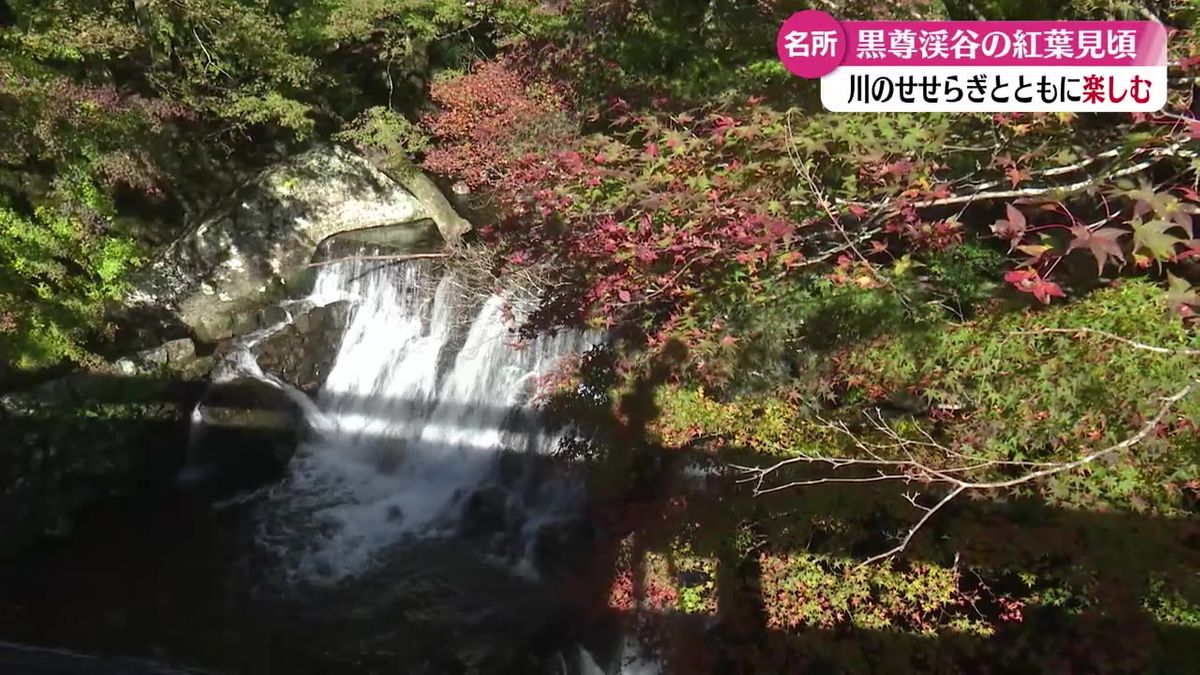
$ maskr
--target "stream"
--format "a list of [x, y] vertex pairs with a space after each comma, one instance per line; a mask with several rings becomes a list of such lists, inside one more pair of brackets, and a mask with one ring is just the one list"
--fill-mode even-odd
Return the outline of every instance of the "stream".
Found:
[[[612, 619], [592, 609], [571, 590], [581, 583], [560, 562], [562, 557], [585, 557], [596, 538], [581, 480], [555, 462], [554, 453], [564, 432], [545, 425], [534, 403], [539, 383], [565, 356], [586, 351], [597, 336], [569, 331], [517, 344], [510, 329], [513, 310], [504, 296], [469, 292], [464, 279], [427, 260], [388, 264], [346, 261], [321, 266], [307, 307], [349, 300], [351, 312], [327, 378], [313, 398], [258, 368], [253, 348], [271, 329], [239, 340], [214, 372], [213, 382], [254, 379], [282, 391], [300, 410], [300, 442], [280, 480], [215, 501], [198, 499], [185, 488], [205, 482], [213, 467], [185, 466], [175, 484], [105, 501], [76, 520], [73, 534], [5, 565], [0, 590], [2, 638], [39, 648], [0, 646], [0, 663], [22, 664], [4, 672], [422, 673], [546, 673], [587, 675], [658, 672]], [[200, 407], [194, 414], [188, 443], [203, 442], [209, 413]]]

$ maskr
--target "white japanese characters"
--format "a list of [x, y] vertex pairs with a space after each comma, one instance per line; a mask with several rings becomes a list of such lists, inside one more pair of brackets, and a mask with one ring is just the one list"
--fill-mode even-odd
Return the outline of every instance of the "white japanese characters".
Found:
[[791, 31], [785, 35], [785, 48], [790, 58], [822, 57], [827, 57], [836, 53], [839, 37], [835, 31]]
[[[1125, 28], [1077, 30], [1057, 29], [1041, 30], [1018, 30], [1012, 33], [997, 31], [980, 32], [972, 29], [937, 30], [889, 29], [881, 28], [859, 30], [854, 52], [859, 59], [870, 61], [892, 58], [904, 60], [950, 58], [965, 60], [979, 58], [1052, 59], [1067, 62], [1080, 59], [1100, 59], [1109, 58], [1134, 60], [1137, 49], [1137, 33]], [[795, 56], [814, 56], [818, 43], [816, 35], [795, 32]]]

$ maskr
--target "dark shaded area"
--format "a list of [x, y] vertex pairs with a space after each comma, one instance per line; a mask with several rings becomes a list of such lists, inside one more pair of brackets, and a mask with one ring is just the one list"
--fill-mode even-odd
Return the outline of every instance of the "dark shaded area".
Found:
[[109, 660], [64, 651], [0, 643], [0, 672], [28, 675], [60, 675], [66, 672], [82, 675], [111, 675], [117, 673], [125, 675], [202, 675], [202, 671], [167, 666], [151, 662], [125, 659]]
[[[540, 543], [549, 573], [541, 584], [523, 581], [484, 561], [465, 540], [398, 549], [372, 574], [334, 588], [307, 588], [300, 597], [281, 597], [267, 560], [253, 553], [253, 510], [237, 504], [218, 509], [172, 480], [187, 458], [178, 450], [135, 489], [97, 500], [76, 515], [72, 534], [52, 537], [0, 565], [0, 639], [248, 673], [470, 672], [561, 673], [579, 666], [564, 654], [581, 642], [600, 658], [617, 653], [616, 625], [654, 637], [676, 672], [947, 673], [1073, 672], [1198, 673], [1193, 654], [1200, 631], [1156, 622], [1141, 604], [1147, 577], [1186, 581], [1200, 566], [1200, 525], [1193, 520], [1070, 511], [1030, 501], [959, 502], [929, 525], [898, 564], [925, 561], [948, 565], [959, 555], [965, 568], [1017, 572], [1035, 561], [1075, 567], [1099, 580], [1094, 604], [1029, 607], [1023, 622], [1005, 624], [990, 638], [948, 633], [936, 637], [848, 628], [784, 631], [768, 628], [755, 556], [737, 555], [729, 541], [748, 516], [768, 551], [842, 551], [842, 555], [871, 555], [888, 544], [881, 532], [897, 529], [912, 513], [898, 497], [904, 486], [857, 490], [842, 486], [755, 499], [719, 473], [697, 482], [681, 477], [686, 466], [715, 466], [712, 438], [687, 447], [662, 447], [651, 438], [655, 391], [688, 354], [673, 344], [614, 407], [599, 399], [590, 402], [591, 424], [604, 431], [604, 450], [536, 458], [545, 474], [583, 471], [595, 480], [585, 537]], [[635, 616], [608, 608], [608, 592], [619, 572], [618, 544], [631, 537], [635, 570], [649, 550], [663, 550], [679, 523], [699, 522], [707, 531], [693, 543], [695, 555], [717, 558], [718, 617], [647, 612]], [[204, 394], [206, 383], [99, 377], [77, 388], [81, 402], [125, 405], [166, 404], [185, 408]], [[82, 415], [74, 423], [95, 433], [173, 437], [184, 446], [180, 425], [116, 414], [99, 421]], [[807, 527], [812, 515], [841, 514], [862, 518], [865, 504], [897, 503], [897, 510], [867, 510], [879, 530], [847, 543]], [[140, 672], [89, 670], [93, 662], [0, 652], [28, 672]], [[271, 430], [235, 424], [216, 428], [231, 451], [260, 452]], [[9, 411], [3, 421], [3, 439], [44, 432], [57, 416]], [[214, 403], [231, 409], [264, 407], [257, 384], [227, 383]], [[370, 411], [382, 415], [413, 407], [411, 402], [370, 400]], [[724, 455], [762, 462], [754, 453], [722, 447]], [[635, 594], [645, 598], [644, 580], [636, 579]], [[250, 482], [267, 485], [283, 472], [277, 473]]]
[[[665, 447], [645, 433], [659, 413], [654, 404], [654, 391], [670, 377], [672, 363], [687, 358], [679, 345], [670, 345], [617, 405], [615, 416], [604, 405], [586, 406], [596, 429], [610, 429], [605, 453], [598, 457], [576, 449], [567, 456], [619, 468], [602, 472], [625, 487], [612, 495], [605, 522], [609, 545], [626, 536], [632, 541], [632, 570], [639, 570], [648, 551], [665, 552], [673, 569], [672, 537], [691, 524], [699, 534], [688, 538], [691, 555], [716, 559], [715, 585], [720, 616], [654, 615], [631, 620], [676, 666], [672, 672], [955, 673], [1067, 672], [1166, 673], [1200, 672], [1193, 655], [1200, 638], [1197, 628], [1158, 623], [1145, 604], [1148, 579], [1163, 580], [1195, 604], [1195, 571], [1200, 568], [1200, 521], [1115, 512], [1090, 512], [1052, 507], [1038, 500], [993, 493], [959, 501], [939, 513], [895, 562], [898, 569], [927, 562], [962, 570], [965, 580], [977, 576], [979, 587], [998, 595], [1045, 590], [1043, 603], [1026, 606], [1020, 621], [998, 622], [995, 634], [987, 637], [943, 631], [935, 637], [841, 626], [828, 630], [810, 626], [789, 632], [770, 628], [763, 596], [763, 579], [755, 555], [740, 554], [731, 541], [749, 524], [760, 552], [782, 555], [801, 551], [859, 560], [886, 550], [919, 515], [903, 497], [920, 486], [897, 484], [816, 486], [756, 498], [726, 475], [711, 476], [699, 485], [683, 477], [685, 468], [719, 468], [721, 460], [753, 465], [771, 464], [779, 459], [703, 437], [684, 447]], [[1019, 574], [1025, 570], [1051, 577], [1064, 572], [1063, 584], [1085, 583], [1087, 598], [1055, 598], [1054, 589], [1029, 588]], [[601, 547], [594, 564], [611, 573], [607, 585], [596, 583], [592, 603], [603, 605], [618, 571], [617, 551]], [[858, 531], [835, 533], [815, 521], [829, 519], [857, 523]], [[644, 578], [633, 578], [638, 605], [651, 599]], [[803, 467], [787, 479], [828, 476], [820, 467]], [[999, 608], [982, 600], [978, 609], [994, 618]], [[672, 571], [681, 587], [696, 583]], [[601, 365], [600, 388], [608, 386]], [[564, 405], [579, 415], [577, 402]]]

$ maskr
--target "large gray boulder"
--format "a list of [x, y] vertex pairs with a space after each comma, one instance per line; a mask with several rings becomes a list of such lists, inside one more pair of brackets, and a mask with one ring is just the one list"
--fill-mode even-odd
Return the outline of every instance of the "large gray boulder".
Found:
[[234, 333], [235, 315], [260, 307], [265, 299], [280, 293], [287, 285], [301, 278], [318, 245], [333, 234], [425, 219], [433, 220], [445, 241], [453, 245], [468, 228], [430, 179], [416, 170], [405, 173], [404, 186], [379, 171], [365, 159], [341, 147], [319, 147], [273, 167], [238, 193], [229, 209], [198, 224], [164, 250], [136, 277], [129, 305], [170, 309], [201, 341], [214, 342]]

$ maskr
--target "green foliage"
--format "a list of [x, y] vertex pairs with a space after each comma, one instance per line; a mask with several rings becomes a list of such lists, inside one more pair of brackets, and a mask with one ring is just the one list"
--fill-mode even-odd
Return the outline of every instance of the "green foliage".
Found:
[[1193, 593], [1191, 599], [1186, 598], [1182, 592], [1162, 579], [1152, 579], [1149, 584], [1148, 592], [1144, 600], [1144, 607], [1157, 620], [1164, 624], [1182, 626], [1195, 629], [1200, 627], [1200, 594], [1195, 592], [1200, 590], [1194, 582], [1192, 586]]
[[761, 558], [764, 597], [772, 598], [766, 605], [768, 625], [774, 628], [794, 629], [803, 626], [831, 629], [844, 624], [874, 630], [901, 628], [929, 634], [945, 629], [985, 635], [991, 634], [995, 628], [974, 614], [971, 607], [979, 596], [961, 588], [960, 575], [956, 569], [926, 564], [915, 564], [906, 570], [896, 570], [891, 562], [876, 566], [859, 565], [853, 561], [803, 553], [781, 555], [765, 554]]
[[[546, 3], [508, 2], [501, 12], [516, 29], [507, 44], [527, 50], [532, 58], [545, 59], [549, 55], [553, 67], [576, 86], [588, 103], [617, 94], [637, 101], [657, 98], [672, 107], [688, 107], [720, 101], [734, 101], [769, 91], [786, 98], [795, 98], [794, 82], [773, 52], [777, 27], [789, 14], [802, 8], [799, 3], [751, 3], [739, 2], [683, 3], [654, 0], [647, 2], [592, 2], [588, 0], [571, 0], [549, 10]], [[802, 97], [811, 100], [814, 89], [804, 87]]]
[[291, 17], [298, 23], [316, 24], [320, 28], [316, 31], [324, 40], [337, 45], [377, 42], [382, 48], [388, 41], [398, 39], [432, 39], [447, 31], [459, 27], [476, 12], [469, 3], [456, 3], [443, 0], [319, 0], [301, 8]]
[[[29, 369], [52, 365], [64, 359], [83, 361], [87, 354], [84, 344], [98, 325], [108, 302], [119, 300], [124, 290], [124, 274], [138, 262], [135, 245], [127, 239], [89, 231], [89, 226], [67, 214], [49, 207], [39, 207], [32, 217], [27, 217], [10, 208], [0, 207], [0, 311], [0, 354], [11, 367]], [[85, 200], [96, 195], [84, 184], [75, 196]]]
[[[1144, 281], [1128, 281], [1054, 312], [999, 313], [962, 326], [881, 338], [858, 349], [843, 350], [834, 369], [837, 378], [848, 386], [847, 399], [877, 400], [899, 392], [917, 392], [931, 408], [962, 411], [944, 429], [957, 448], [985, 457], [1012, 460], [1060, 460], [1112, 445], [1128, 437], [1159, 408], [1159, 400], [1200, 375], [1200, 364], [1185, 351], [1200, 345], [1181, 320], [1169, 318], [1162, 290]], [[1200, 400], [1193, 396], [1181, 402], [1163, 430], [1140, 443], [1136, 453], [1124, 454], [1105, 465], [1054, 479], [1046, 489], [1050, 501], [1081, 506], [1164, 510], [1169, 513], [1185, 504], [1167, 485], [1200, 477], [1200, 458], [1186, 428], [1174, 424], [1200, 415]], [[1072, 333], [1073, 328], [1103, 331], [1174, 352], [1165, 354], [1135, 348], [1094, 333]], [[1037, 333], [1044, 330], [1066, 330], [1062, 333]]]
[[445, 49], [474, 38], [469, 32], [492, 8], [453, 0], [152, 0], [114, 4], [83, 0], [9, 1], [14, 24], [0, 29], [0, 134], [11, 140], [0, 148], [0, 199], [7, 242], [1, 243], [4, 357], [12, 366], [23, 369], [86, 358], [83, 342], [104, 332], [103, 306], [120, 297], [122, 276], [135, 261], [136, 242], [111, 224], [120, 219], [112, 204], [119, 203], [140, 223], [138, 234], [161, 243], [175, 232], [139, 218], [143, 212], [178, 214], [192, 194], [209, 188], [190, 184], [208, 178], [196, 164], [179, 160], [191, 155], [232, 165], [253, 164], [269, 144], [284, 148], [317, 135], [350, 142], [380, 154], [382, 164], [398, 166], [424, 147], [419, 136], [397, 108], [416, 109], [412, 84], [432, 68], [431, 43], [437, 40]]
[[334, 136], [335, 140], [352, 144], [362, 152], [375, 157], [375, 161], [387, 170], [396, 171], [410, 170], [412, 166], [412, 157], [425, 150], [429, 144], [428, 137], [420, 128], [401, 115], [387, 108], [377, 106], [367, 110]]
[[[983, 461], [1067, 461], [1128, 439], [1160, 408], [1160, 400], [1200, 376], [1200, 366], [1191, 353], [1200, 342], [1178, 318], [1170, 318], [1161, 288], [1143, 281], [1129, 281], [1059, 309], [1037, 312], [988, 311], [969, 323], [949, 324], [934, 319], [872, 332], [863, 340], [837, 338], [822, 343], [833, 353], [812, 352], [793, 382], [733, 396], [686, 385], [661, 388], [656, 402], [661, 413], [654, 427], [663, 443], [679, 447], [698, 437], [714, 437], [739, 453], [756, 455], [812, 455], [855, 457], [862, 451], [818, 421], [817, 416], [841, 417], [858, 426], [862, 408], [882, 407], [903, 414], [891, 424], [901, 434], [920, 441], [929, 432], [957, 453]], [[1200, 477], [1200, 451], [1190, 421], [1200, 416], [1200, 398], [1193, 396], [1181, 401], [1158, 429], [1141, 440], [1133, 451], [1119, 452], [1083, 470], [1063, 473], [1026, 489], [1052, 504], [1077, 508], [1123, 509], [1167, 515], [1184, 514], [1191, 509], [1190, 489]], [[1135, 347], [1086, 330], [1103, 331], [1173, 352], [1165, 354]], [[937, 451], [917, 458], [936, 466], [949, 460]], [[845, 318], [825, 311], [826, 325], [847, 326]], [[888, 297], [890, 292], [875, 290], [850, 295]]]
[[309, 107], [298, 101], [288, 98], [277, 92], [273, 91], [265, 94], [242, 92], [232, 95], [219, 110], [219, 114], [238, 124], [269, 124], [294, 131], [297, 136], [302, 138], [310, 134], [314, 127], [314, 120], [309, 116], [310, 111]]
[[705, 395], [703, 390], [681, 387], [666, 387], [660, 390], [656, 402], [662, 413], [654, 426], [664, 443], [675, 446], [682, 445], [695, 437], [718, 435], [733, 446], [760, 454], [798, 454], [807, 452], [826, 453], [837, 440], [834, 434], [803, 415], [803, 408], [792, 400], [777, 396], [741, 396], [727, 402], [718, 402]]
[[993, 249], [976, 243], [968, 243], [961, 246], [933, 254], [927, 266], [930, 283], [943, 298], [943, 305], [960, 318], [969, 318], [974, 311], [992, 298], [998, 287], [997, 281], [1007, 261]]

